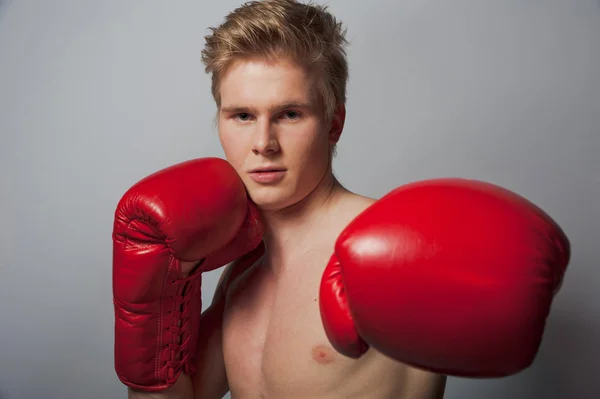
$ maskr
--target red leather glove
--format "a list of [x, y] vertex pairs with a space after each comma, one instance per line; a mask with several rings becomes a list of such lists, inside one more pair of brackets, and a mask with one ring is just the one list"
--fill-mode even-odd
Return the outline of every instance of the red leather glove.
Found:
[[[216, 157], [183, 162], [155, 173], [138, 182], [124, 194], [115, 212], [113, 239], [113, 286], [115, 317], [115, 369], [120, 380], [129, 387], [146, 391], [160, 391], [174, 384], [181, 372], [193, 374], [201, 310], [201, 274], [225, 265], [249, 252], [261, 243], [263, 233], [257, 210], [248, 199], [243, 183], [229, 163]], [[196, 261], [202, 261], [188, 277], [181, 272], [181, 261]]]
[[528, 367], [536, 356], [554, 295], [561, 283], [570, 258], [570, 242], [556, 223], [537, 207], [518, 195], [488, 183], [458, 179], [439, 179], [410, 184], [396, 189], [375, 203], [350, 223], [337, 240], [334, 253], [322, 278], [320, 301], [323, 324], [332, 345], [340, 352], [351, 357], [359, 357], [370, 346], [398, 361], [438, 373], [467, 377], [499, 377], [514, 374]]

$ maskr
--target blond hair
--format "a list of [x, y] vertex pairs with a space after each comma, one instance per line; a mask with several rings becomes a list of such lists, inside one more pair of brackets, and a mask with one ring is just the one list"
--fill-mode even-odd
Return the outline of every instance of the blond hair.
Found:
[[317, 90], [324, 107], [324, 116], [328, 121], [332, 118], [336, 108], [346, 103], [346, 88], [348, 77], [348, 68], [345, 47], [347, 43], [345, 36], [345, 30], [332, 14], [327, 11], [327, 7], [310, 3], [304, 4], [294, 0], [266, 0], [247, 2], [226, 16], [225, 21], [217, 28], [210, 28], [211, 34], [205, 37], [206, 44], [201, 56], [206, 72], [212, 74], [212, 94], [219, 108], [221, 104], [219, 89], [220, 82], [227, 69], [234, 61], [249, 58], [257, 58], [269, 61], [285, 57], [304, 67], [317, 78]]

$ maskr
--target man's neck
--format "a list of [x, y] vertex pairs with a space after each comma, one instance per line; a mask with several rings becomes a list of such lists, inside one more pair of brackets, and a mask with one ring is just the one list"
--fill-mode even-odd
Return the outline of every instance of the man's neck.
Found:
[[303, 200], [287, 208], [273, 212], [266, 212], [262, 214], [266, 228], [264, 240], [267, 249], [266, 258], [270, 265], [282, 265], [287, 264], [289, 260], [294, 258], [311, 249], [320, 227], [327, 223], [331, 214], [330, 210], [334, 208], [341, 198], [350, 193], [335, 178], [333, 174], [329, 171], [315, 189]]

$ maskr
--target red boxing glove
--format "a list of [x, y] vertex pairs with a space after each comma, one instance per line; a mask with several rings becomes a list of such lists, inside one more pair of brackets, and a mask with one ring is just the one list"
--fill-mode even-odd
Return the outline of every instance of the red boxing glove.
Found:
[[[202, 304], [201, 299], [201, 273], [220, 267], [248, 253], [261, 243], [263, 233], [257, 210], [248, 199], [243, 183], [229, 163], [216, 157], [183, 162], [155, 173], [138, 182], [125, 193], [116, 208], [113, 235], [113, 286], [115, 317], [115, 369], [120, 380], [129, 387], [146, 391], [161, 391], [174, 384], [182, 371], [189, 374], [193, 373]], [[202, 261], [188, 277], [182, 274], [180, 261]]]
[[329, 340], [338, 351], [350, 357], [359, 357], [370, 346], [395, 360], [437, 373], [466, 377], [500, 377], [515, 374], [530, 366], [537, 354], [553, 298], [561, 283], [570, 258], [570, 243], [557, 224], [540, 209], [522, 197], [492, 184], [462, 179], [439, 179], [410, 184], [396, 189], [375, 203], [351, 222], [338, 238], [333, 255], [322, 278], [320, 294], [322, 320]]

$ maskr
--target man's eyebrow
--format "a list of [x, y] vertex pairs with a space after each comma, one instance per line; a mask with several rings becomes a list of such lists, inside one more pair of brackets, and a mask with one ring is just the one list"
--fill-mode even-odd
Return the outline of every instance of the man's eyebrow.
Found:
[[231, 106], [222, 106], [220, 109], [221, 112], [234, 113], [249, 112], [252, 110], [248, 107], [233, 105], [229, 105]]
[[[291, 102], [272, 107], [269, 111], [271, 112], [297, 108], [304, 109], [308, 109], [312, 108], [312, 104], [305, 102]], [[227, 105], [222, 107], [221, 108], [221, 112], [232, 113], [252, 113], [256, 111], [252, 107], [239, 105]]]
[[277, 107], [274, 108], [280, 110], [294, 108], [302, 108], [306, 109], [308, 108], [312, 108], [312, 104], [311, 104], [307, 102], [290, 102], [292, 103], [287, 103]]

